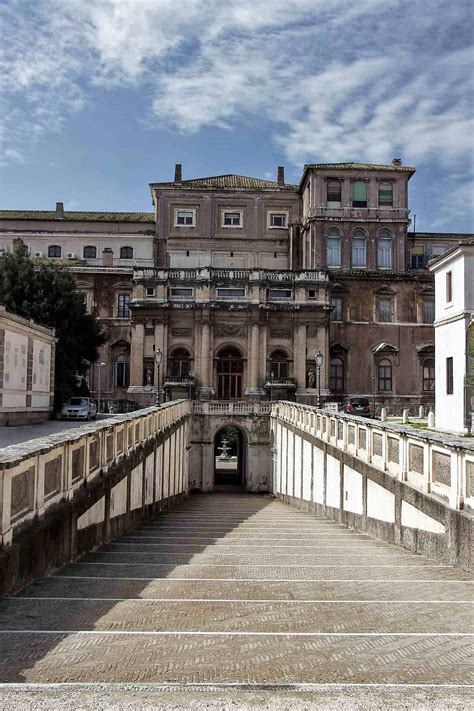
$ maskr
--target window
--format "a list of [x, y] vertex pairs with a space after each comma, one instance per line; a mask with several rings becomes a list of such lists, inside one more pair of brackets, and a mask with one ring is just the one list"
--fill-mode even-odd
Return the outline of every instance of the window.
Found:
[[179, 297], [184, 298], [193, 296], [194, 291], [192, 287], [171, 287], [170, 294], [171, 297]]
[[352, 207], [367, 207], [367, 183], [364, 181], [354, 181], [352, 185]]
[[183, 226], [188, 227], [194, 227], [196, 223], [195, 221], [196, 211], [193, 209], [176, 209], [175, 212], [175, 227], [181, 227]]
[[133, 248], [129, 246], [125, 246], [120, 248], [120, 258], [123, 259], [133, 259]]
[[388, 230], [384, 229], [379, 232], [377, 246], [377, 260], [378, 268], [385, 269], [392, 269], [392, 235]]
[[48, 257], [53, 258], [60, 258], [61, 256], [61, 247], [57, 245], [52, 245], [48, 247]]
[[287, 228], [287, 213], [269, 213], [269, 228]]
[[330, 314], [330, 321], [342, 321], [342, 297], [331, 297], [331, 304], [333, 308]]
[[453, 394], [453, 357], [447, 357], [446, 360], [446, 394]]
[[352, 236], [352, 267], [365, 268], [366, 264], [366, 239], [365, 232], [361, 229], [355, 229]]
[[216, 292], [218, 297], [245, 297], [245, 288], [217, 288]]
[[271, 352], [273, 353], [270, 356], [270, 378], [273, 374], [273, 381], [279, 381], [277, 380], [287, 379], [289, 376], [289, 365], [288, 358], [285, 352], [280, 350]]
[[222, 224], [223, 227], [242, 227], [242, 211], [223, 211]]
[[190, 369], [191, 361], [189, 352], [184, 348], [176, 348], [172, 353], [170, 357], [170, 375], [175, 378], [180, 379], [184, 379], [190, 377], [191, 367]]
[[327, 182], [327, 206], [340, 206], [341, 202], [341, 182], [337, 180], [332, 180]]
[[435, 390], [435, 363], [434, 359], [430, 358], [423, 361], [423, 391], [432, 392]]
[[327, 231], [326, 254], [326, 263], [328, 267], [341, 267], [341, 237], [339, 231], [334, 228]]
[[393, 322], [392, 306], [392, 302], [393, 303], [391, 298], [378, 298], [378, 322]]
[[115, 387], [129, 387], [129, 361], [124, 360], [120, 360], [115, 363]]
[[146, 287], [146, 295], [147, 297], [151, 297], [155, 296], [155, 288], [153, 287]]
[[339, 358], [333, 358], [330, 362], [330, 381], [329, 386], [331, 391], [338, 392], [342, 392], [344, 389], [344, 362]]
[[450, 271], [446, 273], [446, 302], [448, 303], [452, 302], [452, 272]]
[[84, 246], [83, 251], [83, 258], [86, 259], [95, 259], [97, 256], [97, 248], [94, 246]]
[[318, 298], [318, 290], [314, 289], [309, 289], [307, 293], [307, 298], [312, 300]]
[[267, 299], [290, 299], [292, 296], [292, 291], [285, 289], [267, 289]]
[[423, 303], [423, 323], [429, 324], [434, 322], [435, 318], [435, 304], [434, 300], [430, 299], [426, 299]]
[[392, 364], [388, 359], [384, 359], [379, 362], [378, 367], [378, 390], [383, 392], [392, 391]]
[[117, 297], [117, 318], [130, 318], [129, 302], [130, 304], [130, 294], [119, 294]]
[[393, 207], [393, 188], [392, 184], [388, 183], [380, 183], [378, 189], [378, 203], [379, 207]]

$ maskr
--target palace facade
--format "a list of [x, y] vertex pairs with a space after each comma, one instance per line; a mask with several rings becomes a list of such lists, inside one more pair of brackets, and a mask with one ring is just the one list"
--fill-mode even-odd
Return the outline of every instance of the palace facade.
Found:
[[[318, 395], [333, 402], [347, 395], [367, 396], [395, 413], [406, 407], [434, 403], [435, 372], [434, 349], [434, 286], [426, 263], [466, 235], [409, 232], [408, 183], [415, 170], [396, 160], [388, 165], [346, 163], [306, 165], [299, 185], [287, 184], [281, 166], [274, 181], [231, 175], [184, 180], [180, 164], [175, 167], [174, 181], [150, 184], [153, 213], [67, 212], [59, 202], [55, 211], [0, 211], [0, 248], [11, 249], [19, 237], [35, 259], [54, 259], [72, 271], [89, 309], [97, 314], [109, 336], [99, 362], [90, 369], [89, 385], [97, 397], [100, 378], [101, 396], [108, 400], [127, 399], [146, 404], [154, 401], [158, 389], [161, 400], [190, 396], [202, 399], [289, 399], [314, 404]], [[324, 356], [319, 370], [314, 362], [317, 351]]]

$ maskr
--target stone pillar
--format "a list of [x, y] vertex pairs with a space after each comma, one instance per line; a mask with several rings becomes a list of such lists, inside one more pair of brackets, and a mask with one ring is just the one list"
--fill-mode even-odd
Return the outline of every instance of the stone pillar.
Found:
[[143, 386], [143, 367], [144, 345], [144, 323], [136, 322], [133, 327], [133, 332], [131, 341], [130, 386]]
[[251, 323], [250, 342], [249, 367], [249, 386], [245, 391], [245, 395], [256, 395], [260, 396], [264, 392], [262, 386], [259, 380], [260, 344], [260, 327], [257, 321]]
[[297, 323], [294, 332], [294, 346], [295, 368], [295, 373], [297, 388], [297, 394], [306, 392], [306, 366], [307, 328], [305, 323]]
[[200, 375], [201, 379], [201, 385], [199, 389], [199, 393], [200, 397], [211, 397], [215, 394], [210, 383], [211, 378], [210, 374], [211, 370], [211, 350], [210, 346], [211, 342], [211, 328], [209, 320], [202, 321], [201, 330], [201, 371]]

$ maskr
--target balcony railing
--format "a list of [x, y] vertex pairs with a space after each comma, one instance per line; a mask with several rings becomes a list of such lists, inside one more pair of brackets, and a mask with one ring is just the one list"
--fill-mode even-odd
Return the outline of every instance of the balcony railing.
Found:
[[269, 415], [271, 409], [272, 403], [263, 401], [204, 401], [200, 402], [193, 402], [192, 409], [193, 413], [198, 414], [232, 415], [232, 414], [247, 415]]
[[326, 282], [328, 278], [325, 272], [318, 270], [288, 270], [211, 268], [207, 267], [175, 269], [163, 269], [147, 267], [136, 267], [134, 271], [134, 282], [155, 280], [163, 282], [184, 283], [189, 284], [196, 281], [219, 282], [264, 282], [289, 284], [305, 282]]
[[296, 387], [296, 382], [294, 378], [287, 377], [277, 378], [273, 378], [267, 377], [265, 384], [265, 388], [278, 387], [289, 387], [293, 388]]
[[184, 385], [188, 386], [193, 385], [195, 381], [194, 376], [186, 376], [166, 375], [164, 379], [164, 386], [169, 385]]

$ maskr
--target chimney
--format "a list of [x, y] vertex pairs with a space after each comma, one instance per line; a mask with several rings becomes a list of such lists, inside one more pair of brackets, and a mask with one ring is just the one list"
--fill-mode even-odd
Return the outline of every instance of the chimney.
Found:
[[177, 183], [181, 183], [182, 181], [182, 164], [175, 164], [175, 171], [174, 182]]
[[62, 202], [56, 202], [56, 218], [59, 219], [64, 219], [65, 215], [64, 214], [64, 206]]
[[284, 186], [285, 184], [284, 170], [284, 166], [278, 166], [277, 173], [277, 182], [279, 186]]
[[113, 257], [114, 253], [112, 249], [110, 248], [104, 248], [102, 252], [102, 262], [103, 266], [110, 267], [114, 266], [113, 265]]
[[392, 165], [397, 167], [402, 166], [402, 160], [399, 158], [394, 158], [392, 161]]

